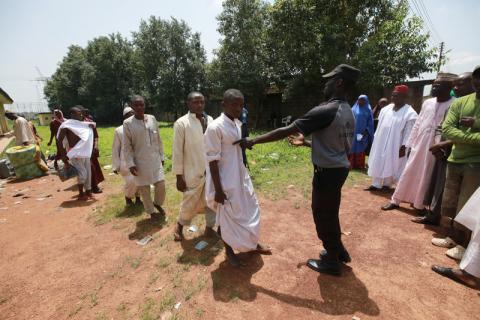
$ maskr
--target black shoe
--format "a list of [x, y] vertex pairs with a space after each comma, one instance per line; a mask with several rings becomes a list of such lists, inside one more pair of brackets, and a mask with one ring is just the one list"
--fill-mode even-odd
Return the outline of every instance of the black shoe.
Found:
[[99, 194], [103, 192], [102, 189], [101, 190], [98, 186], [94, 186], [93, 188], [92, 186], [92, 192], [96, 194]]
[[400, 208], [398, 207], [400, 206], [392, 203], [389, 203], [381, 207], [382, 210], [387, 211], [396, 209]]
[[364, 191], [379, 191], [383, 189], [379, 188], [378, 188], [372, 185], [370, 186], [369, 187], [364, 189]]
[[421, 224], [430, 225], [439, 225], [439, 221], [438, 219], [430, 218], [427, 214], [427, 216], [418, 217], [411, 219], [412, 222]]
[[127, 197], [125, 197], [125, 201], [127, 206], [132, 206], [134, 204], [132, 200], [133, 199], [131, 199]]
[[[347, 250], [344, 250], [340, 252], [338, 257], [340, 262], [346, 263], [350, 263], [351, 262], [351, 258]], [[320, 259], [324, 260], [325, 259], [327, 255], [327, 251], [324, 249], [320, 251], [320, 256], [319, 254]]]
[[330, 261], [313, 259], [309, 259], [307, 262], [307, 266], [311, 269], [320, 273], [330, 274], [331, 275], [340, 276], [341, 274], [341, 265], [339, 262], [335, 261]]

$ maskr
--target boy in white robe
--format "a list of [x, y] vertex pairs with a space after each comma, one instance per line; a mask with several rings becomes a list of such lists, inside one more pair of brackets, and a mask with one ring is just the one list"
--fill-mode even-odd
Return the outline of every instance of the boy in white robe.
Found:
[[[124, 157], [122, 145], [124, 137], [123, 128], [123, 124], [115, 129], [114, 138], [112, 146], [112, 169], [115, 174], [121, 174], [124, 180], [124, 192], [126, 204], [128, 207], [134, 204], [132, 199], [135, 198], [136, 202], [134, 203], [138, 205], [142, 204], [138, 194], [138, 189], [135, 183], [134, 176], [130, 172], [126, 165]], [[123, 118], [124, 120], [134, 115], [133, 109], [127, 105], [123, 111]]]
[[231, 265], [237, 267], [243, 264], [235, 254], [234, 250], [241, 252], [257, 251], [262, 254], [271, 254], [270, 249], [259, 244], [260, 222], [260, 210], [250, 177], [243, 162], [241, 145], [232, 143], [241, 139], [241, 124], [239, 120], [244, 102], [243, 94], [238, 89], [230, 89], [225, 91], [222, 103], [224, 112], [209, 125], [205, 133], [205, 149], [207, 162], [206, 197], [208, 206], [217, 212], [216, 220], [219, 226], [219, 233], [225, 244], [227, 258]]

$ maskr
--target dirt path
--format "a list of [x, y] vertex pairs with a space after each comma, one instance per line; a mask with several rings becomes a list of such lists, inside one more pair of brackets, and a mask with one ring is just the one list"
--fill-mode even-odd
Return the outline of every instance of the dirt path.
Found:
[[[58, 178], [51, 176], [26, 182], [8, 183], [0, 197], [0, 319], [145, 319], [168, 318], [179, 319], [351, 319], [354, 315], [362, 319], [475, 319], [480, 313], [480, 297], [478, 292], [444, 279], [430, 271], [430, 264], [437, 263], [454, 266], [455, 262], [444, 256], [444, 250], [430, 245], [430, 238], [436, 232], [410, 222], [411, 211], [382, 212], [378, 207], [386, 201], [385, 197], [365, 193], [360, 185], [344, 189], [341, 218], [345, 234], [344, 241], [353, 259], [341, 278], [316, 274], [301, 264], [308, 258], [317, 256], [320, 246], [315, 233], [308, 202], [291, 189], [289, 198], [276, 201], [262, 199], [262, 239], [274, 249], [274, 256], [243, 255], [249, 266], [237, 271], [226, 265], [220, 243], [212, 245], [199, 254], [193, 247], [201, 236], [193, 232], [183, 244], [175, 243], [171, 240], [172, 227], [151, 226], [146, 216], [121, 218], [102, 225], [96, 225], [93, 212], [110, 194], [102, 194], [95, 203], [80, 207], [72, 199], [71, 182], [59, 183]], [[137, 245], [135, 240], [155, 230], [154, 240], [144, 247]], [[11, 196], [24, 189], [29, 198]], [[173, 306], [181, 301], [178, 311]]]

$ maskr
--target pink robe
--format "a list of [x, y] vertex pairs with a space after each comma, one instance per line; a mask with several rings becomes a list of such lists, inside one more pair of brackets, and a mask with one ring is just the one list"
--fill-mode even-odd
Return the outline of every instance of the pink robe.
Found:
[[436, 98], [430, 98], [423, 103], [421, 111], [414, 125], [406, 145], [407, 148], [411, 148], [411, 152], [392, 198], [392, 202], [398, 204], [402, 202], [411, 203], [416, 209], [424, 209], [424, 198], [432, 176], [435, 159], [429, 148], [440, 141], [440, 135], [436, 135], [436, 130], [441, 124], [447, 111], [454, 99], [452, 98], [446, 102], [438, 103]]

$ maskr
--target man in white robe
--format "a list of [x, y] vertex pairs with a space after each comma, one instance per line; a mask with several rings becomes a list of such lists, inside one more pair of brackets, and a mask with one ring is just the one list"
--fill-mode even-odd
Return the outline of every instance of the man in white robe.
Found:
[[432, 86], [432, 98], [425, 100], [420, 113], [411, 132], [406, 147], [411, 150], [406, 166], [401, 176], [390, 202], [381, 208], [384, 210], [392, 210], [398, 208], [401, 202], [411, 203], [415, 209], [422, 211], [425, 209], [424, 200], [432, 175], [435, 162], [435, 157], [430, 151], [430, 147], [440, 142], [440, 136], [436, 136], [436, 131], [441, 124], [450, 105], [455, 100], [450, 95], [456, 75], [452, 74], [439, 73]]
[[406, 145], [411, 131], [414, 125], [417, 115], [416, 111], [409, 105], [405, 103], [408, 95], [408, 87], [404, 85], [399, 85], [394, 88], [391, 99], [393, 103], [385, 107], [380, 111], [378, 127], [375, 133], [372, 147], [370, 153], [368, 163], [368, 175], [372, 177], [372, 185], [365, 190], [370, 191], [377, 191], [383, 188], [390, 189], [399, 179], [403, 171], [407, 161], [407, 156]]
[[95, 122], [85, 122], [81, 111], [80, 106], [75, 106], [70, 109], [70, 115], [71, 119], [64, 121], [59, 128], [57, 135], [59, 143], [59, 150], [62, 156], [62, 159], [66, 166], [71, 165], [76, 169], [79, 195], [77, 200], [86, 201], [93, 198], [91, 188], [92, 177], [90, 160], [94, 143], [94, 136], [93, 129], [95, 126]]
[[[154, 219], [158, 219], [165, 216], [165, 212], [161, 206], [165, 199], [165, 186], [163, 165], [164, 159], [163, 143], [160, 137], [157, 121], [153, 115], [144, 114], [145, 106], [143, 97], [136, 95], [131, 98], [131, 105], [135, 113], [135, 116], [129, 118], [124, 121], [124, 135], [123, 146], [126, 165], [131, 173], [135, 178], [135, 182], [141, 195], [145, 210]], [[154, 185], [154, 199], [152, 202], [151, 193], [150, 185]]]
[[455, 219], [456, 222], [461, 224], [472, 231], [471, 239], [461, 261], [458, 269], [443, 267], [436, 265], [432, 265], [432, 270], [446, 277], [471, 287], [480, 287], [480, 206], [480, 189], [479, 187], [464, 206]]
[[234, 250], [241, 252], [255, 251], [266, 254], [272, 253], [269, 249], [259, 244], [260, 222], [260, 210], [250, 177], [243, 162], [241, 145], [233, 143], [241, 139], [241, 123], [238, 119], [241, 113], [244, 102], [243, 94], [238, 90], [230, 89], [225, 91], [222, 104], [225, 111], [209, 125], [205, 133], [205, 150], [207, 163], [206, 196], [208, 206], [217, 213], [216, 218], [219, 228], [219, 232], [225, 244], [227, 258], [232, 266], [240, 266], [242, 263], [235, 254]]
[[[113, 142], [112, 149], [112, 168], [115, 175], [120, 173], [124, 180], [124, 192], [126, 204], [130, 206], [134, 204], [132, 200], [134, 197], [136, 200], [136, 204], [139, 205], [141, 204], [140, 198], [137, 194], [138, 189], [133, 175], [130, 172], [125, 162], [123, 149], [122, 146], [124, 137], [123, 128], [123, 124], [115, 129]], [[123, 111], [123, 118], [124, 120], [134, 115], [134, 112], [132, 108], [127, 105]]]
[[205, 102], [204, 96], [199, 92], [191, 92], [187, 98], [188, 113], [177, 120], [174, 125], [173, 147], [172, 158], [172, 170], [176, 177], [176, 184], [177, 190], [183, 193], [183, 199], [174, 235], [174, 240], [179, 241], [183, 240], [183, 226], [189, 225], [196, 214], [205, 212], [206, 227], [205, 234], [208, 237], [213, 237], [217, 234], [213, 229], [215, 222], [215, 212], [206, 206], [205, 193], [205, 185], [206, 167], [205, 152], [204, 133], [208, 125], [214, 120], [204, 112]]

